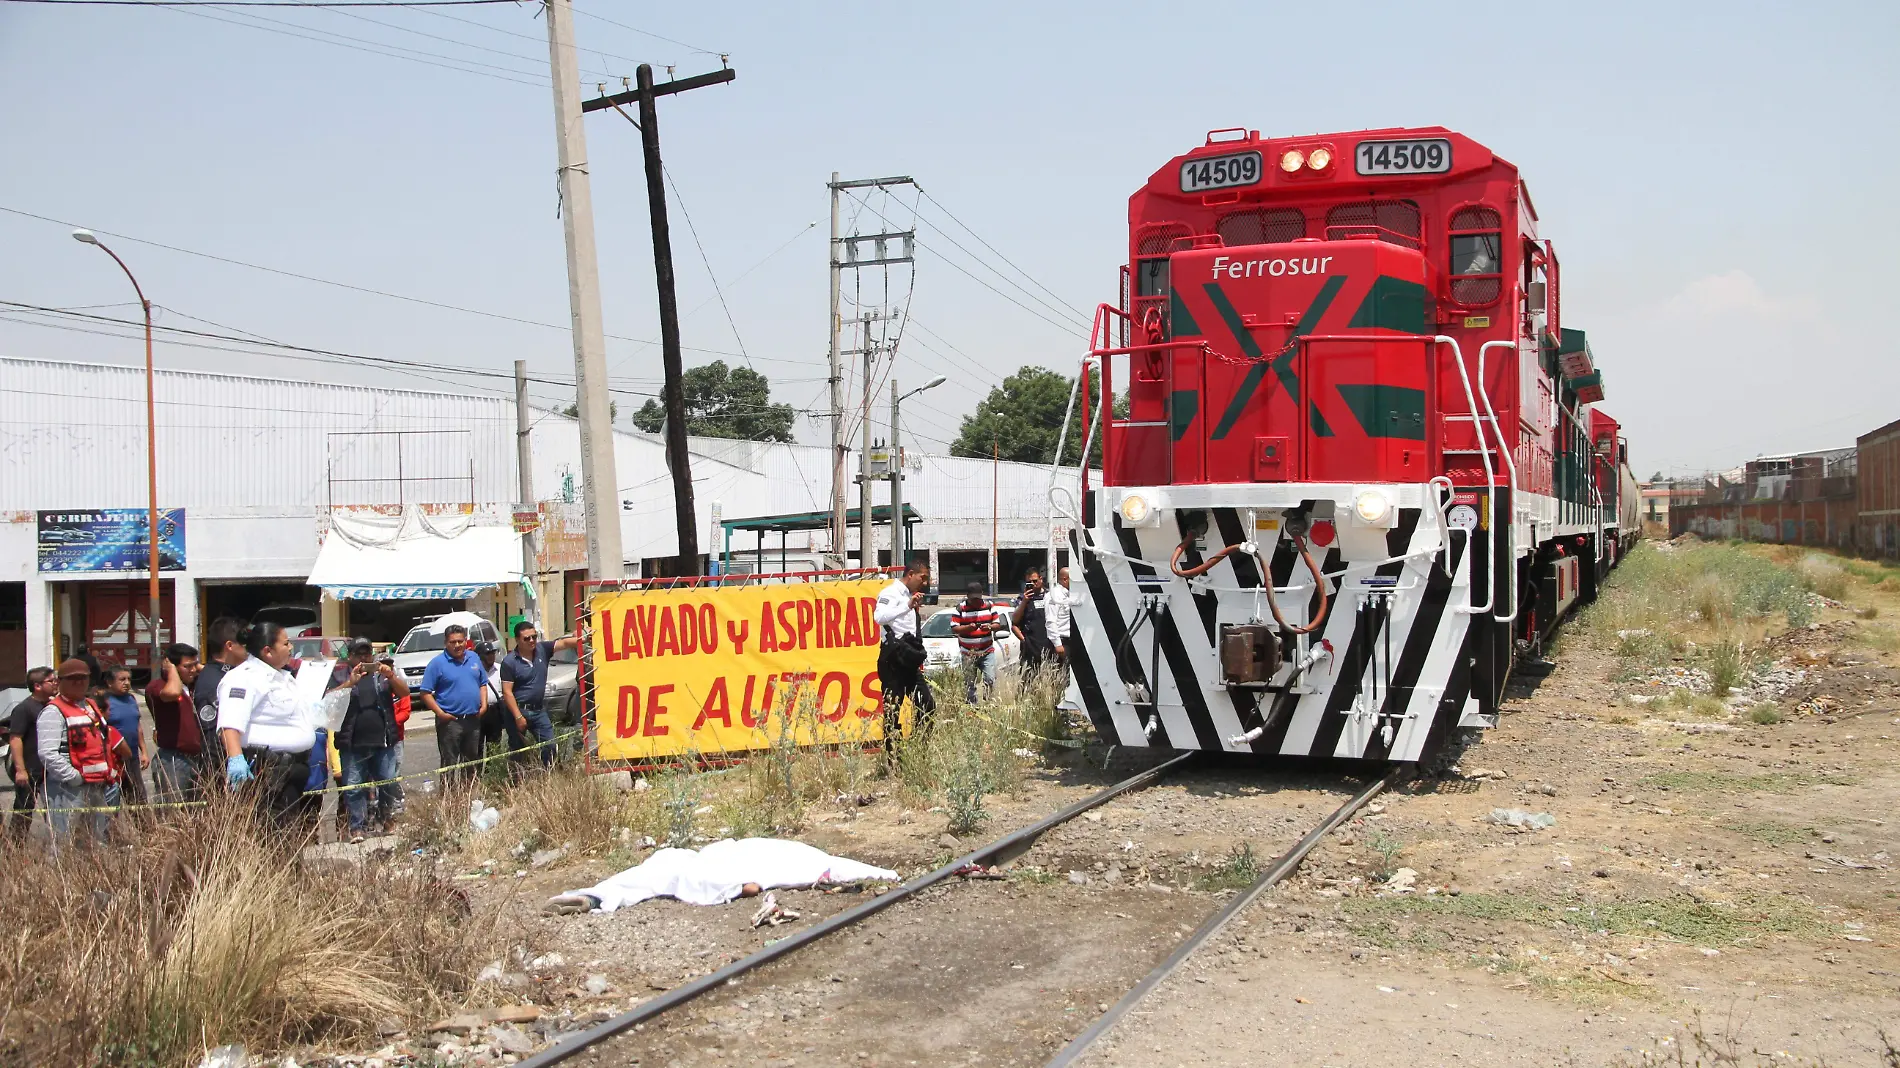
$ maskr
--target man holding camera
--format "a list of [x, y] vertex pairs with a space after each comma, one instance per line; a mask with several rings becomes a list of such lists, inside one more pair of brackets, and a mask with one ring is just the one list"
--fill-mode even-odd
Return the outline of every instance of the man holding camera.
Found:
[[[390, 659], [375, 660], [372, 642], [359, 636], [347, 644], [348, 657], [337, 664], [330, 679], [329, 692], [348, 689], [350, 700], [336, 738], [344, 785], [343, 802], [348, 815], [350, 840], [360, 842], [372, 831], [385, 834], [394, 823], [400, 794], [385, 783], [397, 775], [397, 745], [399, 735], [394, 702], [408, 695], [408, 686]], [[369, 789], [358, 788], [365, 782], [386, 784], [374, 788], [377, 796], [377, 820], [373, 829], [369, 817]]]

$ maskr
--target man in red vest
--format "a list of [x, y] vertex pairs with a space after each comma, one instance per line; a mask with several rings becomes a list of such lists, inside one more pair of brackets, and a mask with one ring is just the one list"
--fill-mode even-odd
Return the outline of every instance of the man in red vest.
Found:
[[104, 713], [86, 696], [92, 675], [87, 663], [75, 658], [62, 662], [57, 669], [58, 691], [39, 714], [37, 743], [45, 777], [46, 805], [55, 844], [70, 836], [72, 816], [90, 817], [93, 838], [105, 841], [111, 810], [118, 805], [122, 772], [132, 758], [127, 741], [107, 723]]

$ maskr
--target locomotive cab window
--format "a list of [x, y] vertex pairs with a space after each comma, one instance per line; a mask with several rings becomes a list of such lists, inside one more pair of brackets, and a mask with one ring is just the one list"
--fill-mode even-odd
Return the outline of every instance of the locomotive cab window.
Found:
[[1448, 228], [1449, 272], [1451, 276], [1451, 298], [1456, 303], [1467, 306], [1479, 306], [1495, 302], [1501, 293], [1503, 272], [1501, 218], [1497, 211], [1487, 207], [1474, 205], [1461, 208], [1453, 214]]
[[1136, 275], [1136, 297], [1154, 297], [1169, 295], [1169, 257], [1163, 256], [1142, 259], [1138, 261]]
[[1450, 238], [1451, 273], [1455, 275], [1484, 275], [1501, 273], [1501, 234], [1497, 233], [1456, 234]]

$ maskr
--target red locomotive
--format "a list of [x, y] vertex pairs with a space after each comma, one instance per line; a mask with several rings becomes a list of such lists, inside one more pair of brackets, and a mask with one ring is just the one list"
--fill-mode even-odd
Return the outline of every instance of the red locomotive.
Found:
[[1434, 127], [1286, 138], [1223, 129], [1159, 169], [1129, 201], [1130, 244], [1120, 306], [1098, 309], [1089, 367], [1099, 374], [1099, 395], [1079, 376], [1087, 437], [1101, 442], [1103, 483], [1069, 503], [1080, 572], [1071, 697], [1115, 743], [1397, 762], [1431, 758], [1457, 728], [1491, 726], [1505, 681], [1575, 603], [1587, 601], [1635, 536], [1635, 498], [1617, 422], [1595, 409], [1603, 383], [1584, 333], [1562, 326], [1559, 262], [1516, 167], [1464, 135]]

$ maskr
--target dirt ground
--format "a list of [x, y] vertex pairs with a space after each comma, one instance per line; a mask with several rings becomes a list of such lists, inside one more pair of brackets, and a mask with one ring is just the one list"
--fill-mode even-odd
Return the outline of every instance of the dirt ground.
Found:
[[[1890, 626], [1900, 601], [1888, 582], [1879, 622], [1828, 608], [1817, 625], [1774, 638], [1772, 656], [1806, 673], [1781, 700], [1785, 723], [1650, 711], [1628, 699], [1649, 683], [1614, 680], [1618, 667], [1600, 641], [1566, 637], [1550, 677], [1513, 691], [1500, 727], [1462, 755], [1457, 773], [1395, 792], [1322, 844], [1296, 876], [1251, 908], [1097, 1046], [1091, 1065], [1466, 1063], [1488, 1065], [1763, 1064], [1900, 1065], [1880, 1031], [1900, 1043], [1900, 885], [1896, 885], [1900, 680]], [[1262, 867], [1364, 781], [1345, 774], [1212, 766], [1183, 774], [1060, 827], [1012, 865], [1008, 878], [943, 885], [576, 1059], [582, 1065], [1040, 1064], [1151, 967], [1231, 891], [1230, 850], [1247, 844]], [[791, 927], [751, 929], [752, 902], [708, 909], [657, 900], [616, 913], [544, 920], [534, 914], [547, 895], [592, 884], [628, 856], [466, 878], [479, 906], [517, 916], [523, 950], [499, 953], [481, 998], [543, 1006], [529, 1033], [537, 1043], [595, 1022], [862, 900], [853, 894], [781, 893], [804, 917]], [[819, 812], [805, 841], [912, 875], [1127, 775], [1138, 765], [1065, 751], [1031, 776], [1019, 796], [991, 799], [991, 822], [968, 842], [945, 840], [942, 813], [907, 809], [895, 798]], [[454, 1054], [476, 1036], [418, 1032], [399, 1041], [465, 1063], [508, 1063], [496, 1050], [466, 1062]], [[1494, 809], [1555, 817], [1541, 830], [1493, 823]]]
[[[1892, 859], [1900, 853], [1900, 774], [1895, 768], [1900, 682], [1893, 656], [1856, 640], [1866, 624], [1835, 611], [1817, 628], [1784, 636], [1778, 649], [1811, 662], [1810, 679], [1782, 700], [1789, 708], [1823, 695], [1834, 712], [1772, 725], [1663, 722], [1614, 701], [1631, 686], [1608, 682], [1612, 665], [1581, 641], [1568, 642], [1556, 673], [1510, 703], [1500, 728], [1464, 756], [1466, 778], [1420, 785], [1322, 845], [1300, 873], [1222, 935], [1115, 1032], [1089, 1063], [1101, 1065], [1287, 1064], [1378, 1065], [1403, 1057], [1434, 1063], [1576, 1065], [1665, 1063], [1887, 1065], [1900, 1062], [1900, 892]], [[1418, 874], [1410, 895], [1373, 890], [1366, 873], [1389, 864], [1381, 849]], [[1497, 808], [1554, 814], [1556, 824], [1533, 832], [1496, 825], [1487, 818]]]

